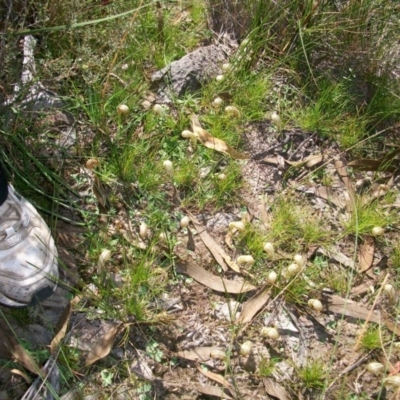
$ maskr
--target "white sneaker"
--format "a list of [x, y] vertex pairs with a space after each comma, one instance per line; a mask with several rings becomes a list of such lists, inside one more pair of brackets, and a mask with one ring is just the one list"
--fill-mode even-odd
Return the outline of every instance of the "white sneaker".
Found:
[[7, 200], [0, 206], [0, 303], [7, 306], [18, 307], [32, 305], [50, 296], [56, 288], [58, 278], [57, 251], [50, 230], [33, 205], [23, 198], [15, 193], [13, 187], [9, 184]]

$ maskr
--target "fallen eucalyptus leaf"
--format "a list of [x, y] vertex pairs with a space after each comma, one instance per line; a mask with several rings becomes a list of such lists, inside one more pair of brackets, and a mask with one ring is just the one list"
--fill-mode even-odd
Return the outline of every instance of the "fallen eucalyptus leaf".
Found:
[[315, 188], [315, 192], [316, 196], [320, 197], [325, 200], [339, 208], [344, 208], [345, 204], [344, 206], [343, 202], [340, 200], [341, 199], [331, 192], [330, 188], [329, 188], [325, 186], [320, 186], [317, 188]]
[[235, 262], [231, 260], [230, 256], [226, 254], [224, 250], [220, 247], [208, 233], [205, 226], [198, 221], [193, 214], [189, 213], [192, 223], [196, 229], [205, 246], [209, 249], [214, 258], [224, 271], [227, 271], [227, 265], [236, 272], [240, 273], [240, 269]]
[[370, 236], [366, 236], [364, 239], [364, 243], [361, 245], [359, 253], [359, 272], [364, 272], [371, 268], [373, 261], [375, 248], [374, 239]]
[[232, 231], [234, 230], [229, 229], [226, 234], [225, 237], [225, 244], [232, 250], [234, 250], [235, 249], [233, 241], [233, 236], [234, 236], [236, 232]]
[[227, 394], [223, 388], [216, 386], [206, 385], [194, 384], [190, 386], [195, 390], [199, 392], [208, 396], [212, 396], [217, 397], [228, 400], [234, 400], [232, 399], [234, 398]]
[[336, 249], [332, 247], [328, 249], [320, 248], [318, 249], [318, 253], [320, 253], [328, 257], [333, 259], [339, 263], [345, 266], [353, 269], [355, 268], [354, 261], [350, 258]]
[[347, 210], [350, 211], [356, 211], [354, 209], [356, 201], [356, 193], [349, 177], [345, 166], [342, 161], [338, 160], [334, 160], [334, 165], [338, 173], [346, 188], [350, 198], [348, 202], [347, 203]]
[[256, 289], [254, 286], [244, 281], [239, 281], [237, 280], [233, 281], [222, 278], [207, 271], [201, 267], [191, 262], [187, 261], [182, 261], [177, 263], [176, 268], [176, 272], [185, 274], [191, 277], [200, 283], [218, 292], [231, 293], [237, 294], [247, 292]]
[[349, 166], [355, 169], [362, 171], [378, 171], [381, 163], [379, 160], [369, 159], [358, 159], [360, 160], [355, 160], [348, 163], [347, 162], [347, 166]]
[[212, 135], [202, 128], [198, 118], [196, 115], [192, 114], [190, 118], [192, 130], [196, 136], [199, 141], [206, 147], [229, 155], [235, 159], [248, 159], [249, 156], [239, 152], [234, 149], [224, 141], [220, 139], [213, 137]]
[[350, 292], [352, 295], [359, 296], [370, 291], [370, 288], [373, 287], [376, 282], [376, 280], [372, 279], [369, 280], [364, 282], [359, 285], [352, 288]]
[[306, 194], [312, 194], [320, 198], [341, 209], [345, 207], [345, 204], [333, 193], [329, 187], [323, 186], [313, 187], [309, 187], [301, 185], [302, 186], [297, 186], [296, 189], [297, 190]]
[[287, 393], [284, 387], [272, 379], [270, 378], [264, 378], [263, 381], [264, 387], [269, 396], [271, 396], [280, 400], [290, 400], [290, 398]]
[[25, 349], [18, 341], [13, 330], [9, 325], [8, 321], [1, 319], [0, 322], [1, 323], [0, 336], [2, 348], [2, 352], [6, 353], [1, 356], [5, 358], [11, 356], [15, 361], [21, 364], [24, 368], [37, 375], [41, 376], [42, 374], [41, 369], [35, 360]]
[[379, 159], [362, 159], [351, 161], [346, 165], [361, 171], [382, 171], [395, 172], [399, 167], [399, 160], [393, 158], [400, 152], [400, 148], [398, 148], [390, 152], [383, 157]]
[[279, 163], [278, 159], [276, 158], [278, 157], [266, 157], [261, 160], [261, 161], [265, 162], [269, 164], [278, 165]]
[[231, 384], [222, 376], [213, 372], [204, 369], [199, 366], [197, 366], [198, 371], [202, 374], [208, 378], [213, 380], [218, 383], [222, 384], [225, 388], [231, 388]]
[[53, 355], [57, 349], [61, 341], [65, 336], [70, 318], [72, 312], [74, 308], [81, 298], [80, 296], [75, 296], [69, 303], [60, 316], [55, 328], [55, 332], [57, 332], [52, 340], [50, 344], [50, 351]]
[[21, 376], [29, 385], [31, 382], [31, 380], [29, 376], [24, 372], [14, 368], [9, 371], [12, 373]]
[[312, 155], [308, 157], [305, 159], [307, 168], [311, 168], [319, 164], [324, 161], [324, 156], [320, 154], [318, 155]]
[[175, 354], [179, 357], [194, 361], [203, 362], [210, 360], [212, 357], [211, 355], [214, 351], [221, 350], [220, 348], [213, 346], [209, 347], [197, 347], [193, 349], [180, 351], [176, 353]]
[[86, 358], [85, 362], [85, 366], [89, 366], [98, 360], [107, 356], [110, 352], [117, 334], [121, 332], [121, 330], [130, 325], [126, 323], [118, 323], [109, 329], [109, 331], [95, 343]]
[[97, 199], [100, 212], [102, 213], [106, 213], [106, 211], [109, 207], [108, 191], [106, 185], [101, 181], [99, 177], [95, 174], [93, 181], [93, 185], [92, 189]]
[[239, 323], [245, 323], [250, 322], [253, 318], [262, 308], [268, 300], [270, 296], [271, 285], [268, 283], [261, 288], [254, 296], [244, 303], [241, 313], [238, 319]]
[[311, 168], [320, 163], [324, 160], [324, 156], [320, 154], [316, 155], [311, 155], [302, 160], [298, 161], [295, 161], [285, 160], [286, 163], [296, 168], [299, 168], [305, 166], [308, 168]]
[[328, 311], [338, 314], [362, 320], [369, 320], [370, 322], [379, 323], [381, 322], [381, 318], [380, 313], [376, 312], [371, 312], [371, 310], [364, 306], [358, 304], [352, 300], [346, 299], [336, 295], [326, 295], [325, 299]]

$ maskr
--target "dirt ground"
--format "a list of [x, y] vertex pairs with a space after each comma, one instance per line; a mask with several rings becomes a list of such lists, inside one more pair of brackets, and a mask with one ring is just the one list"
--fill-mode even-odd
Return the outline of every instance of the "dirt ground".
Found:
[[[120, 399], [153, 398], [170, 400], [218, 398], [231, 399], [319, 399], [322, 392], [317, 388], [304, 387], [297, 372], [311, 360], [320, 360], [321, 366], [328, 367], [328, 387], [324, 394], [324, 399], [355, 398], [395, 398], [395, 392], [381, 387], [381, 379], [366, 369], [366, 364], [372, 360], [390, 363], [396, 374], [398, 353], [397, 346], [387, 360], [379, 353], [359, 349], [359, 339], [365, 323], [381, 325], [397, 336], [399, 332], [393, 321], [388, 321], [386, 314], [392, 307], [384, 296], [378, 297], [373, 309], [369, 287], [380, 283], [387, 267], [385, 249], [374, 248], [369, 267], [358, 276], [347, 303], [328, 288], [321, 293], [322, 312], [317, 313], [304, 306], [290, 304], [281, 296], [272, 297], [264, 285], [244, 293], [233, 294], [215, 290], [186, 265], [194, 265], [218, 276], [218, 272], [232, 282], [240, 282], [244, 275], [228, 269], [224, 272], [201, 234], [199, 226], [206, 230], [214, 243], [234, 259], [235, 255], [225, 241], [229, 223], [240, 218], [240, 210], [222, 210], [214, 215], [204, 214], [194, 216], [198, 224], [191, 228], [192, 237], [182, 233], [180, 244], [173, 250], [184, 266], [177, 264], [176, 272], [187, 272], [168, 284], [163, 296], [153, 304], [161, 317], [158, 322], [150, 325], [129, 321], [102, 321], [101, 314], [77, 312], [71, 314], [64, 341], [84, 354], [91, 353], [96, 344], [103, 349], [98, 357], [102, 372], [119, 363], [128, 366], [128, 376], [118, 377], [110, 398]], [[344, 166], [347, 161], [334, 145], [318, 139], [315, 134], [287, 128], [278, 136], [268, 120], [246, 126], [243, 137], [250, 159], [241, 164], [246, 183], [242, 195], [253, 223], [267, 224], [265, 204], [259, 200], [262, 195], [273, 196], [284, 191], [307, 200], [334, 230], [335, 216], [345, 210], [349, 189], [339, 172], [340, 160]], [[19, 339], [30, 344], [32, 349], [48, 348], [54, 336], [57, 324], [68, 322], [62, 315], [69, 307], [71, 294], [67, 287], [77, 285], [79, 264], [84, 258], [84, 230], [60, 221], [57, 240], [61, 261], [65, 266], [62, 278], [66, 285], [61, 285], [50, 299], [29, 311], [29, 320], [23, 323], [5, 308], [1, 309]], [[349, 264], [347, 268], [357, 268], [352, 260], [353, 245], [345, 240], [332, 249], [309, 248], [307, 256], [310, 263], [317, 254], [323, 254], [332, 266]], [[20, 398], [28, 387], [24, 376], [3, 368], [0, 378], [5, 399]], [[329, 195], [317, 179], [307, 181], [303, 178], [315, 168], [323, 168], [331, 181]], [[99, 369], [84, 379], [86, 390], [97, 394], [85, 398], [104, 398], [99, 386]], [[294, 168], [287, 163], [305, 160], [312, 155], [318, 161], [310, 168]], [[274, 325], [281, 336], [276, 340], [261, 336], [261, 328]], [[255, 311], [244, 323], [243, 316], [252, 299], [256, 304]], [[249, 354], [244, 355], [240, 345], [251, 340], [252, 346]], [[351, 183], [369, 174], [357, 172]], [[264, 370], [272, 361], [274, 366], [268, 374]], [[82, 301], [90, 308], [90, 300], [83, 295]], [[392, 189], [398, 189], [398, 180], [394, 179]], [[380, 268], [380, 276], [370, 272]], [[16, 358], [26, 367], [18, 354]], [[350, 398], [341, 393], [352, 393]]]

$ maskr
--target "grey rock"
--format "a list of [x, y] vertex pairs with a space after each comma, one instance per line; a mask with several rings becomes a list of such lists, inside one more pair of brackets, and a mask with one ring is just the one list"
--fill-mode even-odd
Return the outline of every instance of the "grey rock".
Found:
[[238, 218], [239, 217], [232, 213], [225, 213], [221, 212], [214, 215], [211, 219], [207, 221], [207, 229], [210, 231], [218, 233], [219, 232], [226, 232], [228, 228], [230, 223], [238, 219]]
[[27, 326], [19, 326], [13, 327], [20, 339], [23, 339], [30, 343], [32, 347], [48, 346], [53, 338], [53, 335], [51, 331], [42, 325], [33, 323]]
[[[221, 73], [221, 67], [222, 63], [226, 62], [226, 57], [224, 52], [218, 47], [214, 45], [200, 48], [186, 55], [179, 60], [173, 62], [161, 70], [153, 74], [152, 78], [152, 82], [160, 82], [159, 94], [164, 92], [167, 86], [172, 95], [182, 96], [186, 93], [192, 93], [200, 89], [202, 85], [208, 82], [216, 76]], [[165, 94], [170, 97], [168, 93]]]
[[218, 319], [224, 319], [230, 322], [233, 322], [238, 319], [241, 309], [241, 305], [240, 303], [233, 300], [231, 300], [227, 303], [219, 304], [216, 308], [215, 312]]

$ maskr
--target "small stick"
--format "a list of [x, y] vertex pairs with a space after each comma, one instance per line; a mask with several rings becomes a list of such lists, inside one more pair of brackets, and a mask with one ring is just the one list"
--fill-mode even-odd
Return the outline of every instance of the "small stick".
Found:
[[251, 159], [255, 160], [259, 160], [261, 159], [277, 148], [278, 148], [288, 143], [291, 139], [290, 133], [285, 139], [285, 140], [281, 142], [274, 146], [273, 146], [266, 150], [251, 157]]
[[305, 144], [316, 136], [316, 133], [314, 133], [300, 143], [296, 149], [290, 156], [288, 159], [289, 160], [291, 160], [294, 156]]

